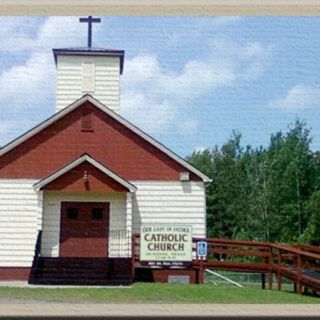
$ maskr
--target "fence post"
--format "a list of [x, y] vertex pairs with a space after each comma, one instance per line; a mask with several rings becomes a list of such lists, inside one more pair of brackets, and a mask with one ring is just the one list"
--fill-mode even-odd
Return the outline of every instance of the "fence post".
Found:
[[203, 258], [201, 255], [200, 266], [200, 271], [199, 284], [203, 284], [204, 282], [204, 278], [203, 263]]
[[270, 245], [269, 250], [268, 264], [269, 274], [269, 290], [272, 290], [273, 288], [273, 280], [272, 265], [273, 267], [272, 262], [273, 258], [272, 253], [272, 248]]
[[302, 263], [301, 256], [299, 253], [297, 256], [297, 278], [296, 282], [297, 290], [296, 289], [297, 293], [298, 294], [302, 294], [302, 285], [301, 281], [302, 269]]
[[281, 251], [279, 248], [278, 252], [277, 261], [277, 269], [278, 285], [278, 290], [281, 290], [282, 288], [282, 282], [281, 265]]
[[265, 289], [266, 288], [265, 273], [261, 273], [261, 279], [262, 289]]

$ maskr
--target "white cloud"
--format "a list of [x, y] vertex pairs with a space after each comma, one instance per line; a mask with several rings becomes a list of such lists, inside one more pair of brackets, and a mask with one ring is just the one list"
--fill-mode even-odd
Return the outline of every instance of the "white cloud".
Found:
[[[0, 20], [0, 38], [2, 42], [0, 52], [8, 53], [22, 54], [28, 58], [20, 59], [20, 64], [16, 64], [5, 70], [0, 75], [0, 82], [1, 128], [2, 126], [0, 143], [2, 144], [10, 139], [14, 137], [10, 132], [21, 133], [21, 128], [27, 129], [25, 119], [21, 119], [23, 114], [29, 114], [29, 118], [34, 119], [29, 124], [29, 126], [35, 125], [34, 120], [39, 121], [43, 120], [43, 115], [48, 114], [48, 110], [53, 109], [53, 106], [48, 105], [49, 101], [54, 101], [56, 72], [53, 60], [53, 55], [50, 48], [54, 48], [86, 45], [84, 35], [86, 26], [83, 24], [79, 24], [77, 17], [51, 17], [46, 19], [41, 25], [31, 26], [34, 20], [30, 21], [29, 18], [10, 18], [2, 17]], [[6, 124], [7, 119], [13, 116], [18, 120]], [[7, 128], [7, 136], [2, 132]], [[69, 37], [62, 37], [65, 33]], [[41, 111], [36, 114], [37, 110]]]
[[[49, 17], [46, 21], [41, 27], [38, 33], [37, 42], [37, 47], [47, 51], [48, 48], [71, 47], [75, 47], [79, 46], [84, 47], [87, 45], [85, 36], [86, 34], [87, 25], [79, 22], [77, 17]], [[101, 27], [100, 25], [96, 26], [94, 26], [95, 31], [98, 31]], [[62, 36], [66, 34], [66, 37]]]
[[[47, 19], [38, 31], [34, 39], [31, 34], [20, 34], [21, 27], [26, 23], [24, 19], [11, 25], [11, 29], [7, 28], [8, 33], [10, 30], [16, 34], [9, 37], [11, 42], [16, 42], [16, 46], [14, 50], [23, 50], [32, 48], [29, 58], [23, 63], [4, 70], [0, 76], [0, 85], [1, 89], [0, 96], [0, 104], [3, 105], [10, 103], [10, 107], [17, 110], [27, 108], [33, 103], [36, 104], [42, 103], [47, 96], [54, 94], [55, 70], [52, 52], [47, 49], [66, 45], [70, 46], [70, 44], [79, 45], [84, 34], [79, 32], [79, 24], [77, 18], [55, 17]], [[60, 36], [68, 31], [68, 39]], [[15, 47], [7, 44], [1, 47]]]
[[320, 104], [320, 86], [312, 86], [300, 84], [291, 88], [285, 96], [270, 102], [267, 107], [285, 110], [302, 110], [306, 109], [315, 108], [315, 107], [319, 108]]
[[46, 53], [40, 52], [38, 53], [34, 53], [26, 63], [22, 65], [15, 66], [3, 72], [0, 77], [0, 87], [2, 88], [0, 96], [0, 101], [2, 105], [5, 102], [9, 103], [17, 109], [21, 108], [25, 108], [30, 104], [46, 96], [50, 88], [55, 76], [53, 68], [48, 68], [50, 56]]
[[[2, 42], [0, 48], [0, 52], [18, 53], [21, 52], [31, 52], [35, 50], [44, 50], [48, 51], [48, 48], [58, 47], [72, 44], [74, 46], [86, 46], [84, 34], [85, 36], [87, 26], [84, 24], [79, 24], [77, 17], [52, 17], [48, 18], [40, 25], [35, 24], [34, 18], [28, 17], [1, 17], [0, 22], [0, 38]], [[102, 27], [99, 25], [94, 27], [97, 32]], [[66, 38], [61, 35], [68, 34]]]
[[22, 51], [31, 50], [34, 46], [34, 40], [27, 35], [22, 34], [18, 34], [13, 37], [8, 37], [3, 45], [1, 45], [0, 50], [2, 52], [13, 53], [17, 53]]
[[[211, 42], [212, 51], [207, 59], [195, 59], [187, 61], [180, 72], [169, 70], [164, 68], [156, 55], [139, 55], [125, 62], [125, 70], [122, 80], [121, 113], [130, 120], [143, 129], [150, 133], [162, 131], [166, 128], [176, 126], [176, 130], [194, 132], [199, 128], [196, 118], [180, 119], [180, 113], [182, 108], [195, 102], [197, 98], [206, 93], [217, 89], [222, 86], [228, 86], [257, 77], [265, 69], [271, 49], [256, 42], [242, 45], [224, 40], [216, 40]], [[32, 27], [29, 20], [15, 19], [9, 26], [2, 20], [0, 38], [4, 40], [3, 50], [28, 53], [28, 57], [25, 61], [6, 70], [0, 74], [0, 103], [3, 113], [7, 110], [19, 112], [31, 107], [36, 110], [41, 106], [46, 107], [48, 97], [55, 97], [55, 70], [51, 48], [85, 46], [86, 24], [79, 24], [77, 17], [49, 17], [40, 26]], [[236, 22], [238, 17], [219, 17], [213, 20], [216, 26]], [[94, 26], [98, 34], [102, 26], [98, 24]]]
[[32, 23], [31, 19], [27, 17], [6, 17], [2, 16], [0, 19], [0, 37], [1, 41], [0, 52], [9, 53], [17, 53], [15, 52], [30, 50], [34, 45], [34, 40], [31, 32], [33, 28], [37, 28]]
[[194, 151], [194, 152], [198, 153], [202, 153], [203, 152], [207, 149], [209, 149], [207, 147], [203, 146], [197, 146]]
[[267, 64], [272, 49], [256, 42], [243, 45], [220, 40], [212, 42], [213, 52], [211, 56], [204, 60], [188, 60], [180, 72], [173, 72], [162, 67], [157, 56], [153, 55], [140, 55], [126, 61], [126, 66], [122, 81], [121, 111], [123, 115], [152, 133], [157, 132], [171, 126], [176, 126], [176, 129], [182, 131], [187, 130], [195, 132], [198, 124], [195, 119], [179, 119], [179, 113], [183, 107], [195, 101], [198, 97], [208, 92], [216, 90], [220, 87], [233, 85], [239, 82], [253, 79], [263, 72]]
[[124, 112], [121, 113], [128, 119], [134, 122], [135, 125], [147, 132], [159, 132], [165, 130], [169, 124], [171, 124], [175, 117], [175, 106], [170, 105], [165, 101], [161, 101], [149, 100], [148, 96], [140, 92], [129, 92], [121, 96], [121, 107]]
[[245, 44], [242, 44], [224, 39], [215, 39], [210, 42], [211, 46], [212, 55], [217, 62], [218, 63], [226, 63], [233, 67], [233, 71], [237, 74], [238, 80], [248, 80], [253, 79], [258, 76], [265, 70], [267, 66], [274, 49], [272, 45], [265, 46], [259, 42], [249, 42]]

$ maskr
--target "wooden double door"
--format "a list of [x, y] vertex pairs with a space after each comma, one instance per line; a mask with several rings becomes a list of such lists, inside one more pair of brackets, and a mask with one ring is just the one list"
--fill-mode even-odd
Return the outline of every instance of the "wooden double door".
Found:
[[60, 257], [108, 257], [109, 220], [110, 210], [110, 204], [105, 202], [62, 202], [61, 205], [60, 252]]

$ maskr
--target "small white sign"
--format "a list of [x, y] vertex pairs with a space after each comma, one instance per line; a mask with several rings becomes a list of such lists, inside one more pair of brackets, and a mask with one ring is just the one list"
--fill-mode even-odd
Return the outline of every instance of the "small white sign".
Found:
[[189, 225], [142, 225], [140, 233], [140, 261], [192, 261], [192, 227]]
[[188, 275], [169, 275], [168, 278], [168, 283], [175, 284], [190, 284], [190, 276]]

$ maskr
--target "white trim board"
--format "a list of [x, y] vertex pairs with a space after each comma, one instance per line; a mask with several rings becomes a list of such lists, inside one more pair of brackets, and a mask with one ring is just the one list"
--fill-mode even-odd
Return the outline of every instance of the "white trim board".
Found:
[[37, 192], [38, 191], [46, 185], [53, 181], [82, 163], [86, 161], [88, 162], [111, 178], [116, 181], [120, 184], [125, 187], [131, 192], [135, 192], [137, 188], [126, 180], [122, 178], [103, 165], [92, 158], [89, 155], [85, 154], [79, 158], [57, 171], [45, 178], [34, 184], [34, 188]]

